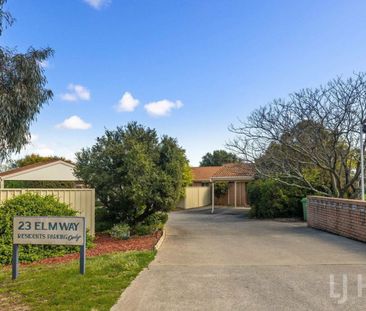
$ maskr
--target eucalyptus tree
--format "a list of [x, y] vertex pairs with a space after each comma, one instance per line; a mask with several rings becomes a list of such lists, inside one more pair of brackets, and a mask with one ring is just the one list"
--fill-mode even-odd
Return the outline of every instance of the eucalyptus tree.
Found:
[[[11, 152], [19, 152], [24, 145], [29, 141], [30, 135], [30, 126], [45, 103], [52, 98], [52, 91], [46, 88], [47, 81], [42, 64], [53, 54], [53, 50], [49, 48], [37, 49], [31, 47], [24, 53], [20, 53], [16, 49], [2, 46], [0, 48], [0, 155], [0, 160], [6, 159]], [[0, 37], [5, 29], [13, 24], [14, 20], [10, 13], [4, 9], [5, 0], [0, 0]]]
[[339, 197], [355, 197], [359, 193], [360, 163], [360, 155], [359, 129], [366, 116], [366, 73], [356, 73], [351, 78], [345, 79], [339, 77], [332, 80], [325, 85], [311, 89], [303, 89], [290, 95], [285, 99], [275, 99], [270, 104], [261, 107], [252, 112], [246, 120], [242, 120], [239, 124], [230, 126], [230, 130], [237, 135], [227, 146], [239, 154], [247, 161], [254, 163], [259, 176], [270, 177], [287, 185], [308, 190], [313, 193]]

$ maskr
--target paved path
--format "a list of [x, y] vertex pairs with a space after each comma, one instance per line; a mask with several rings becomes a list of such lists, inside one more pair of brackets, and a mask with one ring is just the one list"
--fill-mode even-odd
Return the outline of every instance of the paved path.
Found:
[[[201, 310], [281, 310], [366, 310], [366, 244], [308, 228], [302, 223], [288, 223], [273, 221], [263, 221], [251, 220], [245, 217], [245, 210], [216, 208], [216, 214], [211, 215], [208, 209], [191, 210], [171, 213], [167, 228], [167, 237], [156, 258], [136, 279], [126, 290], [112, 310], [135, 311], [144, 310], [148, 311]], [[347, 301], [342, 304], [337, 304], [338, 299], [330, 298], [330, 279], [333, 274], [335, 281], [335, 295], [342, 292], [342, 274], [347, 277], [348, 285]], [[362, 275], [364, 284], [363, 297], [358, 298], [357, 281], [358, 274]]]

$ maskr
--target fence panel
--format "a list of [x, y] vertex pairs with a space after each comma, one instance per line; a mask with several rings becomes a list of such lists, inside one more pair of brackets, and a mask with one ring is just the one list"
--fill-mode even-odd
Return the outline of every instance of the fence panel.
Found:
[[181, 200], [178, 204], [178, 207], [186, 209], [189, 208], [202, 207], [211, 204], [211, 187], [186, 187], [186, 194], [185, 198]]
[[5, 189], [0, 189], [0, 203], [8, 199], [21, 194], [28, 192], [35, 193], [43, 196], [48, 195], [52, 195], [56, 197], [59, 201], [64, 203], [68, 205], [73, 209], [77, 211], [79, 216], [84, 216], [86, 219], [86, 225], [89, 230], [90, 234], [94, 236], [95, 232], [95, 189], [67, 189], [69, 188], [61, 189], [42, 189], [38, 188], [30, 189], [22, 189], [9, 188]]

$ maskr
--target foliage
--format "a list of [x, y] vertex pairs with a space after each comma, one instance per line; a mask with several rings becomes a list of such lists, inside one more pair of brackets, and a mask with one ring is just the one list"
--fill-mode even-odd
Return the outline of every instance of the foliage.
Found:
[[182, 185], [180, 195], [180, 199], [184, 198], [186, 194], [185, 191], [185, 187], [190, 186], [192, 183], [192, 179], [193, 179], [191, 167], [189, 165], [188, 161], [187, 161], [184, 166], [183, 170]]
[[42, 163], [51, 161], [56, 160], [61, 160], [69, 163], [73, 163], [71, 161], [59, 156], [42, 156], [38, 154], [33, 154], [27, 155], [24, 157], [15, 161], [14, 163], [14, 167], [23, 167], [29, 165], [38, 163]]
[[215, 196], [216, 198], [220, 197], [224, 195], [228, 192], [228, 182], [223, 181], [221, 182], [215, 182], [214, 188]]
[[20, 180], [5, 180], [4, 184], [4, 188], [54, 188], [52, 189], [59, 188], [75, 188], [75, 182], [73, 181], [51, 181], [25, 180], [24, 181]]
[[103, 205], [107, 208], [111, 218], [116, 223], [127, 223], [132, 227], [158, 211], [166, 212], [175, 207], [182, 194], [182, 190], [187, 184], [189, 178], [184, 177], [188, 163], [184, 150], [180, 147], [175, 139], [165, 136], [159, 139], [155, 130], [138, 125], [135, 121], [124, 127], [117, 127], [115, 131], [106, 130], [105, 135], [97, 139], [96, 144], [90, 148], [84, 149], [77, 154], [76, 175], [87, 184], [96, 189], [96, 194]]
[[136, 235], [141, 236], [148, 235], [152, 234], [157, 231], [158, 228], [157, 228], [155, 224], [149, 224], [137, 223], [133, 228], [133, 234]]
[[[53, 55], [53, 49], [47, 48], [38, 50], [31, 47], [24, 53], [19, 53], [14, 49], [10, 49], [6, 47], [0, 47], [0, 65], [1, 69], [0, 80], [0, 160], [6, 159], [11, 152], [19, 152], [24, 145], [28, 143], [30, 136], [30, 126], [44, 104], [53, 97], [51, 90], [45, 88], [47, 81], [44, 73], [44, 69], [41, 64], [51, 56]], [[14, 20], [9, 12], [4, 11], [5, 0], [0, 0], [0, 35], [2, 35], [4, 29], [12, 24]]]
[[360, 175], [359, 136], [360, 124], [364, 122], [366, 115], [366, 73], [359, 73], [348, 79], [336, 78], [324, 86], [312, 89], [304, 89], [292, 94], [286, 99], [275, 99], [271, 104], [255, 110], [245, 121], [241, 121], [239, 125], [229, 128], [238, 136], [228, 146], [240, 153], [246, 161], [255, 163], [258, 174], [263, 177], [269, 177], [287, 185], [302, 189], [326, 196], [345, 197], [356, 197], [360, 191], [358, 180]]
[[112, 228], [115, 221], [109, 212], [108, 209], [102, 206], [96, 206], [95, 213], [95, 231], [98, 232], [102, 232], [107, 231]]
[[113, 237], [119, 239], [125, 240], [129, 238], [130, 236], [130, 229], [129, 225], [125, 224], [116, 224], [109, 230], [109, 234]]
[[[13, 219], [14, 216], [73, 216], [77, 213], [65, 204], [60, 202], [54, 196], [41, 196], [37, 194], [27, 193], [12, 198], [3, 202], [0, 208], [0, 264], [8, 264], [11, 262], [12, 248], [12, 241]], [[32, 245], [19, 245], [19, 257], [20, 261], [29, 262], [48, 257], [62, 255], [66, 253], [77, 251], [77, 247], [71, 246]]]
[[4, 269], [0, 271], [0, 294], [2, 298], [8, 299], [13, 301], [14, 310], [20, 310], [19, 304], [28, 306], [27, 310], [42, 311], [54, 310], [63, 311], [72, 311], [109, 310], [116, 302], [121, 293], [132, 281], [138, 274], [143, 269], [154, 259], [155, 252], [149, 251], [143, 251], [139, 252], [122, 252], [87, 258], [87, 273], [82, 276], [78, 273], [78, 268], [79, 262], [76, 260], [65, 264], [45, 265], [20, 267], [20, 272], [19, 279], [15, 282], [11, 280], [11, 269]]
[[248, 196], [251, 209], [251, 216], [258, 218], [294, 217], [302, 217], [302, 210], [301, 199], [307, 194], [302, 190], [295, 188], [286, 186], [274, 180], [268, 179], [258, 179], [248, 184]]
[[148, 235], [153, 233], [159, 230], [163, 230], [164, 224], [167, 222], [168, 218], [168, 214], [164, 212], [158, 212], [149, 216], [142, 222], [135, 225], [132, 230], [133, 234], [140, 235]]
[[203, 156], [201, 161], [200, 164], [201, 167], [210, 166], [221, 166], [225, 164], [232, 163], [240, 162], [240, 159], [233, 153], [228, 152], [224, 150], [216, 150], [212, 152], [214, 153], [207, 153]]

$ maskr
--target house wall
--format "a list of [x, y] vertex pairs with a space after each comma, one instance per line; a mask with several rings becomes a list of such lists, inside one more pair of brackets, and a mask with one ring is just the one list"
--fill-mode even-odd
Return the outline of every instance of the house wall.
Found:
[[202, 187], [195, 186], [191, 187], [186, 187], [186, 194], [185, 198], [180, 201], [177, 206], [177, 207], [185, 209], [192, 208], [207, 206], [207, 205], [211, 204], [211, 188], [210, 186], [206, 187]]
[[[228, 186], [228, 191], [226, 194], [219, 197], [215, 197], [215, 205], [228, 206], [235, 206], [235, 184], [234, 182], [230, 182]], [[236, 206], [239, 207], [248, 206], [247, 197], [247, 183], [245, 182], [238, 182], [236, 183], [237, 191], [237, 202]]]
[[315, 196], [308, 196], [308, 226], [314, 228], [319, 229], [333, 233], [350, 238], [366, 242], [366, 203], [365, 201], [330, 198]]
[[43, 196], [48, 195], [52, 195], [56, 197], [59, 201], [65, 203], [78, 212], [78, 216], [84, 216], [86, 219], [86, 225], [90, 232], [90, 234], [94, 236], [95, 232], [95, 189], [21, 189], [10, 188], [6, 189], [0, 189], [0, 203], [15, 196], [20, 195], [27, 192], [36, 193]]

